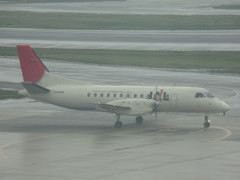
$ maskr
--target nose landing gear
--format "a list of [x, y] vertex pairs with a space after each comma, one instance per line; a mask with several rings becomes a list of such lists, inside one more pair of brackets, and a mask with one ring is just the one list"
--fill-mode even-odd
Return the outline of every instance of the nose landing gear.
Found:
[[204, 120], [205, 118], [204, 126], [205, 128], [209, 128], [210, 126], [210, 119], [209, 121], [208, 116], [205, 116]]

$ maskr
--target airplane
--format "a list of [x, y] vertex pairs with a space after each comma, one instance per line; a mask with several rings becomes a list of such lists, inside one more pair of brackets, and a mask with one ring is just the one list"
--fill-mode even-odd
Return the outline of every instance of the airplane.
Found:
[[209, 114], [218, 113], [222, 113], [224, 114], [231, 109], [225, 102], [215, 97], [206, 89], [197, 87], [181, 87], [140, 86], [122, 86], [100, 85], [95, 85], [75, 80], [64, 78], [51, 73], [29, 45], [16, 45], [18, 55], [22, 72], [23, 80], [22, 84], [24, 88], [18, 93], [36, 100], [71, 109], [79, 110], [102, 111], [116, 114], [115, 128], [120, 128], [124, 125], [120, 120], [120, 116], [124, 115], [131, 116], [136, 116], [136, 123], [139, 124], [143, 123], [143, 116], [149, 114], [160, 112], [171, 112], [194, 113], [199, 113], [204, 114], [204, 127], [206, 128], [210, 127]]

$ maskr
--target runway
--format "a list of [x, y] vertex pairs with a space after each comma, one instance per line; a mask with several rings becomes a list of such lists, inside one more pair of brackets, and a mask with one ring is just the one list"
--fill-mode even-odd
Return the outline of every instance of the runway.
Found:
[[135, 30], [67, 30], [45, 29], [12, 28], [0, 28], [0, 40], [1, 46], [7, 46], [14, 47], [18, 44], [30, 44], [34, 47], [56, 48], [87, 49], [104, 49], [149, 50], [176, 50], [180, 51], [189, 50], [198, 50], [233, 51], [240, 51], [240, 30], [170, 30], [166, 31], [144, 30], [139, 31]]
[[201, 14], [208, 15], [229, 14], [238, 15], [240, 14], [239, 10], [227, 9], [219, 9], [215, 8], [216, 6], [227, 5], [239, 5], [239, 0], [203, 0], [199, 1], [193, 0], [146, 0], [116, 0], [112, 1], [97, 1], [83, 2], [51, 3], [9, 3], [3, 2], [0, 7], [0, 10], [16, 11], [22, 11], [45, 12], [61, 12], [84, 13], [95, 13], [124, 14], [161, 14], [192, 15]]
[[[200, 86], [208, 89], [231, 106], [231, 111], [225, 116], [218, 114], [209, 116], [213, 125], [208, 129], [203, 128], [203, 116], [198, 114], [177, 114], [159, 113], [156, 120], [153, 115], [146, 116], [143, 124], [139, 126], [134, 123], [134, 118], [126, 116], [122, 118], [124, 125], [122, 129], [112, 128], [115, 118], [113, 114], [70, 110], [34, 101], [29, 99], [0, 101], [0, 178], [5, 180], [20, 179], [26, 180], [31, 179], [105, 179], [180, 179], [184, 180], [201, 179], [238, 180], [240, 176], [239, 172], [240, 156], [240, 129], [239, 96], [240, 88], [238, 75], [218, 74], [211, 74], [203, 71], [191, 70], [187, 71], [170, 69], [160, 69], [94, 65], [78, 63], [68, 63], [61, 61], [53, 61], [45, 60], [44, 62], [50, 71], [54, 73], [84, 81], [89, 81], [96, 84], [155, 85]], [[21, 81], [21, 74], [17, 58], [0, 57], [1, 64], [0, 75], [0, 81], [15, 83]]]

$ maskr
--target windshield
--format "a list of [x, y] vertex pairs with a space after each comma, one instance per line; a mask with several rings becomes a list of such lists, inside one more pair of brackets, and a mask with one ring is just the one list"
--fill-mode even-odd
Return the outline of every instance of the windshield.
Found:
[[214, 96], [209, 92], [208, 92], [203, 93], [207, 96], [206, 97], [210, 98], [214, 98]]
[[195, 96], [195, 98], [204, 98], [205, 97], [203, 93], [199, 92], [197, 92]]

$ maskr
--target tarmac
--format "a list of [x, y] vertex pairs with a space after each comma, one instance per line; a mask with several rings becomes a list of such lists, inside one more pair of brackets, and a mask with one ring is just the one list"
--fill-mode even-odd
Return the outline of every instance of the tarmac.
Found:
[[42, 12], [60, 12], [83, 13], [91, 13], [102, 14], [100, 13], [109, 14], [160, 14], [187, 15], [215, 15], [224, 14], [239, 15], [240, 11], [237, 9], [225, 8], [221, 8], [221, 6], [235, 6], [239, 5], [239, 0], [203, 0], [199, 1], [195, 0], [146, 0], [110, 0], [106, 1], [97, 1], [69, 2], [57, 2], [48, 3], [50, 2], [37, 3], [35, 2], [31, 3], [11, 2], [9, 3], [5, 1], [0, 2], [0, 10], [7, 11], [19, 11]]
[[[136, 179], [140, 180], [153, 179], [204, 180], [212, 179], [223, 180], [239, 180], [240, 154], [240, 79], [239, 75], [211, 73], [206, 70], [183, 70], [111, 66], [44, 60], [45, 64], [51, 72], [67, 77], [96, 84], [121, 85], [186, 86], [202, 87], [207, 89], [231, 106], [231, 111], [224, 116], [220, 114], [210, 115], [211, 127], [207, 129], [203, 128], [204, 115], [198, 114], [158, 113], [157, 119], [152, 115], [146, 116], [142, 125], [136, 125], [134, 117], [122, 116], [121, 120], [124, 124], [123, 128], [115, 129], [113, 125], [116, 119], [115, 114], [85, 111], [75, 111], [39, 102], [29, 99], [0, 101], [0, 180], [63, 180], [67, 179], [96, 180], [131, 180]], [[240, 14], [239, 10], [214, 8], [223, 5], [238, 5], [240, 0], [173, 0], [169, 1], [151, 0], [128, 0], [126, 1], [88, 2], [76, 3], [11, 3], [1, 2], [0, 10], [18, 11], [53, 12], [99, 13], [120, 14], [142, 14], [209, 15]], [[136, 31], [130, 36], [128, 31], [113, 31], [106, 43], [102, 38], [96, 43], [97, 36], [110, 33], [106, 31], [102, 32], [90, 32], [86, 38], [83, 32], [75, 32], [83, 36], [81, 42], [85, 48], [110, 47], [121, 49], [128, 45], [127, 49], [145, 49], [150, 46], [154, 49], [165, 47], [169, 50], [178, 44], [177, 50], [189, 50], [189, 48], [211, 50], [215, 47], [219, 50], [229, 48], [233, 50], [239, 50], [239, 44], [238, 31], [224, 33], [224, 37], [211, 31], [203, 32], [208, 38], [204, 39], [200, 37], [194, 41], [190, 33], [186, 42], [182, 40], [177, 44], [177, 37], [181, 37], [183, 32], [172, 33], [169, 37], [174, 36], [174, 40], [168, 39], [161, 44], [167, 34], [161, 30], [161, 37], [155, 34], [153, 38], [157, 40], [155, 48], [149, 35], [142, 36], [146, 33], [154, 34], [154, 32], [142, 32], [138, 37]], [[74, 47], [79, 44], [74, 43], [75, 36], [70, 39], [59, 39], [63, 30], [54, 35], [49, 29], [36, 34], [39, 38], [30, 35], [35, 29], [28, 29], [29, 35], [21, 31], [27, 29], [20, 29], [16, 32], [12, 28], [12, 33], [7, 29], [2, 28], [1, 44], [12, 46], [21, 43], [47, 47], [65, 46]], [[17, 58], [0, 57], [0, 88], [13, 89], [21, 89], [21, 72]], [[112, 36], [119, 33], [124, 36], [125, 40], [112, 40]], [[44, 33], [52, 33], [50, 38], [40, 41]], [[25, 38], [15, 36], [19, 34]], [[184, 47], [179, 49], [179, 44]], [[207, 39], [211, 38], [210, 44]]]
[[240, 30], [77, 30], [55, 29], [45, 29], [23, 28], [0, 28], [0, 45], [8, 47], [14, 47], [18, 44], [29, 44], [33, 47], [48, 48], [80, 49], [103, 49], [138, 50], [162, 50], [185, 51], [240, 51]]
[[[171, 179], [190, 180], [194, 179], [201, 180], [211, 179], [226, 180], [239, 180], [240, 176], [239, 170], [240, 162], [240, 129], [239, 94], [240, 90], [239, 75], [219, 74], [214, 74], [207, 71], [145, 68], [110, 66], [44, 60], [45, 64], [51, 72], [68, 78], [72, 78], [97, 84], [128, 85], [161, 85], [184, 86], [198, 86], [208, 89], [216, 96], [223, 100], [231, 106], [231, 111], [224, 116], [220, 114], [210, 115], [211, 125], [209, 129], [203, 128], [204, 116], [199, 114], [158, 113], [156, 120], [154, 115], [144, 116], [144, 123], [140, 125], [135, 124], [135, 118], [127, 116], [121, 118], [124, 124], [123, 128], [116, 130], [113, 126], [116, 119], [114, 114], [100, 112], [78, 111], [66, 109], [28, 99], [0, 101], [0, 179], [9, 180], [48, 179], [52, 180], [71, 179], [81, 179], [85, 180], [102, 179], [106, 180], [115, 179]], [[0, 57], [1, 64], [0, 71], [0, 88], [18, 88], [21, 80], [21, 74], [17, 58]]]

